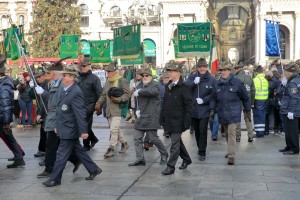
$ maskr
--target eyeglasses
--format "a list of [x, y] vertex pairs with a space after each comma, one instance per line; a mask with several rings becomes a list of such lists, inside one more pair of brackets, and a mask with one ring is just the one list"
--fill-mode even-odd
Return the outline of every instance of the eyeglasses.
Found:
[[84, 67], [82, 68], [89, 66], [87, 65], [82, 65], [79, 67]]
[[151, 75], [146, 74], [144, 75], [140, 75], [143, 77], [149, 77]]

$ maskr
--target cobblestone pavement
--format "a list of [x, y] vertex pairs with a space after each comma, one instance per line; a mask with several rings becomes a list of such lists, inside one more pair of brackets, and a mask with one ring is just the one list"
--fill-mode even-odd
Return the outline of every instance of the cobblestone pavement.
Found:
[[[108, 147], [109, 131], [105, 118], [97, 117], [94, 124], [94, 131], [100, 140], [89, 153], [95, 162], [102, 168], [103, 172], [92, 181], [87, 181], [83, 178], [89, 175], [82, 165], [74, 175], [72, 171], [73, 167], [69, 162], [63, 174], [62, 185], [51, 188], [46, 188], [41, 184], [46, 179], [39, 179], [35, 176], [45, 169], [37, 164], [44, 158], [34, 158], [33, 154], [36, 153], [39, 139], [39, 126], [35, 127], [31, 132], [24, 132], [14, 126], [13, 130], [15, 136], [26, 152], [25, 160], [27, 165], [23, 168], [13, 169], [6, 169], [7, 159], [13, 156], [2, 141], [0, 147], [0, 200], [7, 200], [48, 200], [62, 199], [75, 200], [79, 199], [100, 200], [121, 199], [127, 200], [131, 199], [148, 200], [168, 199], [189, 200], [194, 199], [225, 200], [229, 199], [246, 200], [271, 200], [300, 199], [300, 161], [299, 156], [285, 156], [278, 152], [278, 149], [284, 147], [284, 138], [272, 135], [264, 138], [255, 139], [254, 143], [247, 143], [247, 134], [243, 130], [241, 142], [237, 144], [237, 155], [235, 166], [228, 166], [224, 156], [226, 152], [226, 140], [221, 137], [215, 142], [208, 138], [208, 150], [206, 161], [198, 161], [197, 151], [194, 136], [187, 132], [183, 134], [183, 139], [194, 162], [184, 170], [177, 169], [181, 162], [180, 158], [177, 164], [175, 174], [170, 176], [162, 176], [161, 171], [166, 167], [159, 165], [160, 156], [155, 147], [145, 152], [146, 166], [134, 167], [128, 167], [128, 163], [135, 160], [135, 151], [133, 143], [132, 124], [126, 122], [122, 122], [123, 131], [129, 143], [130, 147], [125, 154], [118, 154], [119, 146], [116, 151], [115, 156], [109, 159], [104, 159], [103, 155]], [[159, 133], [165, 145], [169, 147], [170, 141], [162, 136], [162, 129]]]

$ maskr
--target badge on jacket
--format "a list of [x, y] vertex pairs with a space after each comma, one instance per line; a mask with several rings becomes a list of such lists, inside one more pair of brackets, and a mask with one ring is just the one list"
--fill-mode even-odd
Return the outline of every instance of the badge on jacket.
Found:
[[68, 106], [65, 104], [62, 105], [62, 110], [64, 111], [68, 110]]
[[298, 90], [296, 89], [298, 88], [292, 88], [291, 91], [292, 94], [296, 94]]

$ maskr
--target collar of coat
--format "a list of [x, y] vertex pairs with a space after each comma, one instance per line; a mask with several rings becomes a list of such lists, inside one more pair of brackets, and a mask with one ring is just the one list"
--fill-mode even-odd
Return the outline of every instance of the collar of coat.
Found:
[[220, 76], [220, 79], [218, 81], [218, 85], [222, 86], [223, 85], [233, 85], [233, 81], [232, 83], [233, 78], [234, 78], [232, 74], [230, 74], [228, 78], [228, 82], [227, 80], [226, 83], [221, 81], [222, 76], [221, 78]]
[[[179, 86], [183, 85], [183, 80], [181, 75], [176, 85], [175, 86], [176, 88], [177, 84]], [[172, 83], [171, 79], [167, 84], [167, 86], [171, 84]]]

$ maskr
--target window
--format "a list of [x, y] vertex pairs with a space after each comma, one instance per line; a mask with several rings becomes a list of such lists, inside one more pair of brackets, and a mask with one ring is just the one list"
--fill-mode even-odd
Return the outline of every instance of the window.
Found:
[[24, 25], [25, 23], [25, 19], [24, 15], [20, 15], [19, 18], [19, 25]]
[[3, 15], [1, 18], [1, 23], [2, 29], [7, 29], [8, 21], [7, 17]]
[[279, 29], [280, 37], [280, 44], [281, 58], [284, 59], [285, 59], [286, 56], [285, 53], [286, 55], [285, 51], [286, 47], [285, 49], [286, 45], [286, 37], [284, 31], [281, 29]]
[[236, 29], [232, 29], [229, 34], [229, 40], [236, 40], [237, 38], [237, 30]]
[[155, 5], [149, 5], [148, 7], [148, 11], [149, 15], [154, 15], [156, 11], [157, 10]]
[[121, 11], [120, 7], [116, 6], [115, 6], [111, 8], [111, 16], [117, 17], [121, 16]]
[[89, 27], [89, 19], [88, 6], [84, 4], [82, 4], [80, 5], [81, 11], [81, 22], [80, 20], [81, 27]]

